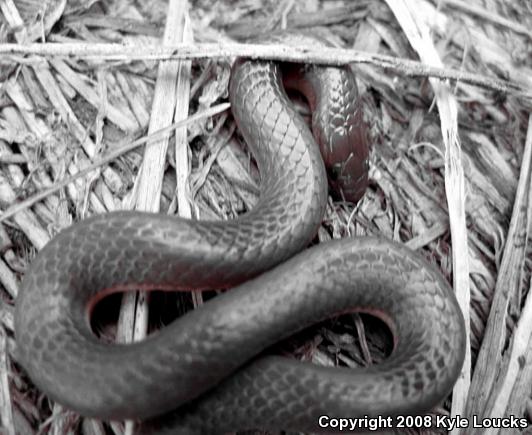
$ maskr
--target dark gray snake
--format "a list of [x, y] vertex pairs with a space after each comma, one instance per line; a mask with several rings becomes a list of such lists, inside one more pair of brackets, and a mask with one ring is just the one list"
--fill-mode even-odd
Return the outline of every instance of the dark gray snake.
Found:
[[[261, 174], [261, 196], [254, 209], [232, 221], [214, 222], [186, 220], [170, 216], [128, 211], [115, 212], [86, 219], [61, 232], [38, 255], [25, 275], [16, 306], [15, 330], [20, 361], [37, 387], [52, 399], [86, 416], [111, 420], [131, 419], [144, 421], [137, 429], [140, 433], [219, 434], [232, 430], [254, 428], [325, 432], [332, 430], [319, 426], [319, 416], [344, 417], [419, 415], [446, 398], [459, 374], [464, 357], [465, 337], [463, 318], [451, 288], [434, 267], [401, 245], [381, 238], [349, 238], [304, 249], [314, 237], [325, 213], [328, 171], [331, 185], [348, 199], [358, 200], [367, 184], [367, 149], [354, 79], [347, 68], [301, 67], [287, 70], [292, 83], [307, 96], [313, 111], [314, 134], [324, 149], [324, 160], [308, 127], [289, 103], [282, 83], [279, 65], [269, 62], [239, 60], [233, 69], [229, 92], [234, 117], [255, 158]], [[391, 356], [381, 365], [358, 369], [321, 367], [278, 356], [260, 356], [261, 352], [278, 341], [333, 315], [357, 311], [367, 312], [381, 318], [392, 329], [395, 345]], [[104, 343], [95, 337], [88, 323], [93, 305], [104, 295], [115, 291], [139, 288], [177, 290], [224, 288], [234, 287], [141, 342], [127, 345]]]

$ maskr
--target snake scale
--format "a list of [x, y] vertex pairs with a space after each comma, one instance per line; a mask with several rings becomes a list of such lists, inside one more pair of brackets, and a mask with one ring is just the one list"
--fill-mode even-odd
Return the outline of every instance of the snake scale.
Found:
[[[452, 290], [439, 272], [419, 255], [396, 243], [377, 237], [350, 238], [324, 243], [305, 250], [317, 232], [326, 208], [327, 182], [347, 199], [358, 200], [367, 185], [367, 147], [354, 77], [348, 68], [308, 66], [284, 69], [285, 81], [306, 95], [312, 110], [314, 136], [286, 97], [282, 65], [265, 61], [238, 60], [233, 67], [229, 90], [234, 118], [255, 159], [261, 175], [261, 195], [254, 209], [230, 221], [197, 221], [133, 211], [120, 211], [88, 218], [62, 231], [40, 251], [25, 275], [16, 304], [15, 327], [19, 360], [36, 386], [50, 398], [83, 415], [108, 420], [128, 419], [139, 420], [138, 433], [215, 434], [244, 429], [283, 429], [317, 433], [332, 430], [318, 426], [319, 416], [346, 417], [416, 415], [426, 412], [445, 398], [459, 375], [465, 352], [465, 324]], [[322, 367], [262, 352], [273, 344], [313, 324], [338, 314], [361, 311], [382, 318], [394, 336], [394, 352], [380, 365], [359, 369]], [[104, 343], [93, 335], [89, 319], [95, 303], [108, 293], [138, 288], [173, 290], [232, 288], [142, 341], [128, 345]], [[323, 158], [315, 141], [322, 146]]]

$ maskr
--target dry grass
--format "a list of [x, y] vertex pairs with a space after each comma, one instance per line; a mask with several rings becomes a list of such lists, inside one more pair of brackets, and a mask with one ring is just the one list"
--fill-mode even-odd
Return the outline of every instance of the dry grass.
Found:
[[[57, 231], [88, 215], [123, 208], [138, 208], [206, 219], [226, 219], [252, 207], [257, 198], [257, 175], [248, 154], [233, 134], [235, 126], [225, 109], [230, 56], [249, 53], [264, 57], [331, 63], [351, 62], [359, 81], [373, 135], [370, 188], [358, 206], [330, 202], [319, 239], [381, 233], [423, 253], [453, 283], [470, 326], [471, 356], [450, 400], [434, 413], [492, 416], [514, 415], [532, 418], [532, 368], [529, 231], [531, 227], [532, 83], [531, 43], [532, 7], [529, 3], [500, 0], [406, 0], [385, 2], [362, 0], [265, 1], [197, 1], [187, 7], [187, 1], [134, 2], [130, 0], [68, 1], [0, 0], [0, 150], [1, 250], [0, 269], [0, 432], [23, 434], [48, 433], [121, 434], [130, 430], [120, 423], [107, 424], [82, 419], [54, 405], [34, 389], [17, 364], [13, 327], [13, 306], [21, 276], [35, 254]], [[310, 333], [310, 341], [296, 352], [319, 363], [365, 364], [380, 357], [382, 343], [377, 336], [366, 336], [364, 325], [357, 316], [342, 328], [317, 328]], [[281, 27], [311, 29], [338, 43], [338, 49], [327, 51], [234, 44], [259, 33], [269, 33]], [[130, 308], [122, 309], [123, 340], [144, 335], [145, 323], [135, 335]], [[194, 113], [201, 114], [184, 123], [179, 121]], [[45, 40], [54, 44], [20, 44]]]

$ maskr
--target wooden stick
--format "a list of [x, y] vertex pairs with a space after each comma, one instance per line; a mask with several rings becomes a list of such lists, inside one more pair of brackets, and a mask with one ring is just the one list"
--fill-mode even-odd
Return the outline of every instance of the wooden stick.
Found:
[[[514, 335], [510, 350], [503, 353], [506, 345], [508, 310], [512, 300], [517, 300], [522, 281], [522, 272], [526, 260], [528, 235], [527, 231], [532, 204], [528, 202], [532, 181], [531, 171], [532, 163], [532, 115], [529, 120], [527, 137], [521, 166], [521, 170], [511, 219], [497, 280], [491, 308], [486, 326], [484, 338], [478, 357], [472, 380], [468, 403], [467, 417], [490, 417], [501, 416], [507, 406], [510, 393], [508, 383], [512, 383], [512, 379], [517, 376], [513, 373], [517, 361], [526, 356], [522, 354], [516, 355], [516, 338], [530, 340], [524, 337], [530, 335], [522, 326], [526, 317], [520, 320], [518, 330], [514, 331]], [[478, 435], [486, 432], [485, 428], [479, 428], [466, 433]], [[524, 314], [530, 317], [530, 303], [527, 299], [527, 306]]]
[[10, 59], [20, 63], [41, 61], [26, 56], [35, 56], [89, 59], [96, 60], [109, 60], [129, 62], [135, 60], [159, 60], [178, 59], [182, 60], [231, 57], [239, 56], [260, 59], [332, 65], [342, 65], [350, 63], [370, 64], [393, 71], [402, 75], [414, 77], [431, 77], [454, 80], [496, 91], [516, 94], [528, 99], [532, 99], [532, 93], [526, 85], [453, 69], [426, 65], [421, 62], [373, 53], [369, 53], [352, 49], [308, 47], [305, 48], [274, 44], [270, 45], [257, 44], [223, 43], [205, 43], [197, 44], [185, 43], [165, 46], [157, 45], [133, 46], [109, 43], [36, 43], [23, 45], [19, 44], [0, 44], [0, 58], [4, 57], [3, 62]]

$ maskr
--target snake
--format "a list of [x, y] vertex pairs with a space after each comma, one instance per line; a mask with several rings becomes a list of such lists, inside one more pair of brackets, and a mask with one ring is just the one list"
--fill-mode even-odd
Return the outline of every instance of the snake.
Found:
[[[351, 237], [310, 245], [315, 238], [326, 211], [329, 187], [345, 201], [358, 202], [368, 183], [368, 136], [354, 74], [348, 66], [307, 65], [238, 58], [233, 64], [229, 86], [231, 109], [239, 131], [251, 151], [260, 174], [260, 195], [253, 209], [227, 221], [192, 220], [163, 214], [123, 210], [91, 216], [61, 231], [35, 256], [22, 281], [15, 308], [15, 332], [18, 360], [36, 387], [54, 401], [82, 415], [103, 420], [135, 420], [137, 434], [217, 434], [247, 429], [284, 430], [318, 433], [338, 433], [338, 428], [323, 424], [324, 419], [390, 417], [425, 414], [448, 396], [460, 373], [466, 346], [464, 319], [450, 284], [423, 256], [398, 243], [379, 236]], [[330, 317], [357, 312], [367, 313], [381, 319], [393, 334], [393, 351], [382, 363], [359, 368], [321, 366], [272, 352], [272, 345]], [[92, 309], [108, 294], [140, 289], [174, 291], [227, 289], [138, 343], [107, 343], [96, 336], [91, 326]], [[287, 87], [303, 94], [312, 110], [311, 128], [287, 96]], [[304, 43], [323, 43], [308, 35]]]

